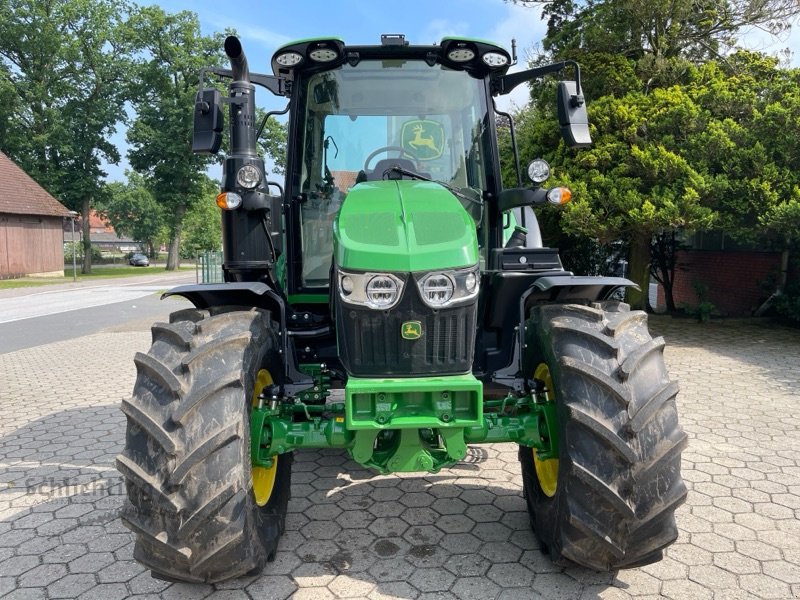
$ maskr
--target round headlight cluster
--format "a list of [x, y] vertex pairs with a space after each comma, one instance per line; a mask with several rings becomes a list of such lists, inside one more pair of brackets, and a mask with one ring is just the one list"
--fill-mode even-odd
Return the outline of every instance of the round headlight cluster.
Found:
[[423, 298], [429, 305], [438, 306], [444, 305], [452, 299], [455, 288], [454, 282], [448, 276], [442, 273], [428, 275], [422, 282], [422, 290]]
[[396, 282], [393, 278], [383, 275], [379, 275], [372, 278], [368, 283], [366, 289], [366, 294], [368, 302], [376, 308], [383, 308], [391, 306], [395, 303], [398, 297], [398, 287]]
[[257, 187], [261, 180], [261, 173], [259, 169], [253, 165], [244, 165], [238, 170], [236, 178], [239, 185], [244, 188], [251, 189]]

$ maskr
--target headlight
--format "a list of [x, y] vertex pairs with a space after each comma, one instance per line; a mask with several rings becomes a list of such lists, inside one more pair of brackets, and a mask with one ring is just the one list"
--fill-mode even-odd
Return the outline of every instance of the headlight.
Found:
[[396, 302], [398, 298], [398, 285], [396, 279], [390, 276], [384, 275], [377, 275], [369, 280], [366, 289], [367, 303], [377, 308], [387, 308], [393, 306]]
[[358, 305], [380, 310], [387, 310], [395, 306], [401, 298], [404, 285], [403, 279], [392, 274], [384, 273], [356, 273], [337, 271], [339, 297], [347, 304]]
[[252, 165], [244, 165], [238, 170], [236, 178], [239, 185], [247, 189], [253, 189], [261, 182], [261, 173], [258, 168]]
[[541, 184], [549, 178], [550, 174], [550, 166], [544, 159], [535, 159], [528, 165], [528, 174], [530, 179], [537, 184]]
[[433, 273], [424, 277], [420, 282], [420, 288], [423, 299], [429, 306], [441, 306], [445, 305], [452, 299], [455, 288], [455, 284], [446, 273]]
[[477, 266], [467, 269], [445, 271], [441, 272], [431, 272], [416, 276], [416, 282], [420, 295], [425, 303], [432, 308], [438, 308], [454, 306], [468, 302], [476, 297], [479, 291], [479, 271]]

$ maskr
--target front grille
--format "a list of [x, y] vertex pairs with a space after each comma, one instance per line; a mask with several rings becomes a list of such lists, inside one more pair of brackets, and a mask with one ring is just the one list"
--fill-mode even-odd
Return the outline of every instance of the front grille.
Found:
[[[337, 332], [341, 361], [352, 376], [366, 377], [386, 376], [391, 377], [461, 374], [471, 372], [475, 341], [476, 302], [461, 307], [434, 310], [423, 303], [413, 282], [405, 286], [400, 303], [388, 312], [346, 305], [337, 297]], [[420, 321], [422, 334], [417, 340], [404, 339], [401, 334], [403, 325], [410, 321]]]

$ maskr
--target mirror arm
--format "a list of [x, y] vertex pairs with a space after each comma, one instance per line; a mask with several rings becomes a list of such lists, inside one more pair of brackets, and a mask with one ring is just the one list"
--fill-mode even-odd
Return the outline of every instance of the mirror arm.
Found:
[[509, 74], [492, 81], [493, 93], [502, 95], [510, 93], [513, 89], [522, 83], [539, 78], [551, 73], [559, 72], [570, 66], [575, 67], [576, 94], [573, 98], [573, 102], [579, 105], [584, 102], [582, 93], [580, 67], [576, 61], [572, 60], [568, 60], [542, 66], [515, 73]]
[[[278, 77], [254, 73], [250, 73], [250, 82], [269, 90], [275, 95], [280, 96], [285, 96], [289, 94], [289, 87], [285, 78]], [[200, 81], [200, 87], [202, 90], [206, 73], [211, 73], [220, 77], [233, 79], [233, 70], [214, 67], [202, 68], [199, 75]]]

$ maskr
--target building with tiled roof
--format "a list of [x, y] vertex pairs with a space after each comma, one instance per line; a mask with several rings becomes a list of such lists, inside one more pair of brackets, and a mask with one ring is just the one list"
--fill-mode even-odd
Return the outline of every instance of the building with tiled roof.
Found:
[[34, 275], [43, 276], [63, 276], [64, 259], [62, 225], [63, 219], [70, 216], [70, 211], [44, 189], [7, 156], [0, 151], [0, 279]]

